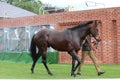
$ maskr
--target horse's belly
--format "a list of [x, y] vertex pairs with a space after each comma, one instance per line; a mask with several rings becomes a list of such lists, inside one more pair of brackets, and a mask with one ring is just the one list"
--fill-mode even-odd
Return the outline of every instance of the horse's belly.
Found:
[[62, 43], [60, 44], [53, 44], [50, 46], [56, 50], [61, 51], [68, 51], [70, 48], [66, 45], [62, 45]]
[[60, 47], [51, 47], [54, 48], [55, 50], [62, 51], [69, 51], [71, 49]]
[[62, 43], [64, 42], [58, 44], [56, 43], [51, 45], [51, 47], [55, 49], [55, 50], [62, 51], [69, 51], [74, 49], [74, 47], [69, 43]]

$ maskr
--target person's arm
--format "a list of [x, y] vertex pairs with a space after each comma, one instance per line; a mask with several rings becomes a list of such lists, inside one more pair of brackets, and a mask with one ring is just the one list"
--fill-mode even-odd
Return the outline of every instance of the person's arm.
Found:
[[89, 40], [88, 39], [86, 36], [86, 42], [87, 40], [88, 44], [92, 49], [93, 50], [96, 52], [96, 50]]

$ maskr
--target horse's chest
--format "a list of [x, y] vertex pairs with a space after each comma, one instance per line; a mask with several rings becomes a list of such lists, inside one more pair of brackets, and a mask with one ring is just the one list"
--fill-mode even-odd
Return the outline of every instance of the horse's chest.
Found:
[[80, 47], [80, 45], [79, 40], [76, 40], [72, 42], [72, 45], [74, 49], [79, 49]]

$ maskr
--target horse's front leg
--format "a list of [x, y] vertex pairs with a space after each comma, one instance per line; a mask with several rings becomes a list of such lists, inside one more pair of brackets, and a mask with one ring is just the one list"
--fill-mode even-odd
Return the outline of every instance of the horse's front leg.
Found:
[[72, 56], [72, 66], [71, 73], [71, 77], [73, 74], [74, 78], [76, 76], [74, 72], [75, 62], [75, 60]]
[[[68, 53], [72, 56], [72, 66], [71, 77], [73, 75], [75, 78], [76, 74], [74, 73], [80, 64], [80, 60], [75, 51], [72, 51]], [[78, 63], [75, 67], [75, 60], [77, 60]]]

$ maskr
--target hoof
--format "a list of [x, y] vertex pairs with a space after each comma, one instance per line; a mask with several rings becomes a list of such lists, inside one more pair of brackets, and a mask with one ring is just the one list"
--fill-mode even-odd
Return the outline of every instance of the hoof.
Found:
[[31, 68], [31, 73], [34, 74], [34, 70], [32, 69]]
[[53, 76], [53, 74], [51, 73], [47, 73], [51, 76]]
[[76, 74], [74, 74], [74, 77], [76, 77]]
[[31, 72], [31, 74], [34, 74], [34, 72]]
[[71, 77], [72, 76], [76, 77], [76, 74], [75, 73], [71, 73]]

